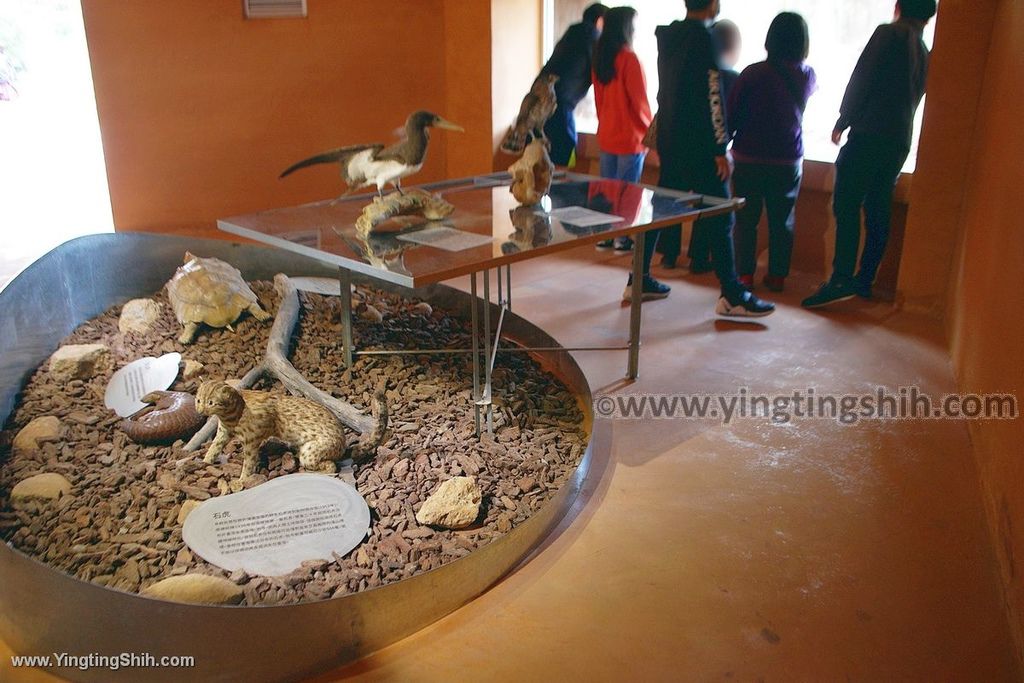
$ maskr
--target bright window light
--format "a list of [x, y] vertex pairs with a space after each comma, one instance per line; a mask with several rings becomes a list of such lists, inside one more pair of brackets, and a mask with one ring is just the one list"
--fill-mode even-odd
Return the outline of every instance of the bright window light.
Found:
[[[765, 58], [764, 41], [771, 22], [780, 11], [794, 11], [804, 16], [810, 26], [811, 46], [808, 62], [817, 72], [819, 90], [812, 98], [805, 113], [804, 136], [807, 160], [834, 162], [839, 149], [831, 143], [830, 137], [848, 81], [859, 56], [877, 26], [892, 20], [895, 0], [860, 0], [850, 3], [841, 3], [834, 0], [722, 0], [722, 19], [730, 19], [739, 26], [743, 39], [743, 48], [736, 71]], [[652, 106], [656, 108], [656, 97], [658, 89], [656, 27], [684, 17], [685, 11], [684, 0], [631, 0], [630, 5], [638, 11], [634, 47], [645, 69]], [[557, 40], [571, 23], [578, 21], [589, 1], [573, 0], [549, 0], [553, 3], [554, 33]], [[577, 127], [582, 132], [596, 132], [597, 121], [591, 92], [577, 110]], [[918, 110], [911, 152], [903, 171], [914, 171], [923, 105]], [[932, 46], [934, 25], [932, 21], [925, 30], [925, 45]]]

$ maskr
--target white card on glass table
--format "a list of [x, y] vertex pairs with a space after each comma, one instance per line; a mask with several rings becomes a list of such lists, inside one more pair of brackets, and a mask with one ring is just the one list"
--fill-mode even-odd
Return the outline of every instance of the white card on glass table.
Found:
[[354, 487], [334, 477], [320, 474], [302, 473], [278, 477], [251, 489], [206, 500], [188, 514], [182, 531], [183, 539], [190, 549], [205, 560], [228, 571], [242, 570], [251, 575], [280, 576], [298, 568], [307, 560], [331, 560], [334, 553], [342, 557], [361, 543], [369, 530], [370, 514], [367, 503]]
[[626, 220], [619, 216], [599, 212], [580, 206], [572, 206], [555, 209], [550, 211], [549, 215], [563, 223], [581, 227], [588, 227], [600, 225], [606, 225], [610, 223], [624, 222]]
[[178, 374], [182, 355], [178, 353], [169, 353], [159, 357], [148, 357], [135, 360], [116, 371], [111, 378], [107, 386], [104, 399], [106, 407], [113, 410], [121, 417], [127, 417], [147, 407], [140, 399], [150, 392], [164, 390], [171, 386]]
[[447, 226], [437, 226], [398, 235], [398, 239], [400, 240], [453, 252], [469, 249], [492, 243], [493, 237], [464, 231]]

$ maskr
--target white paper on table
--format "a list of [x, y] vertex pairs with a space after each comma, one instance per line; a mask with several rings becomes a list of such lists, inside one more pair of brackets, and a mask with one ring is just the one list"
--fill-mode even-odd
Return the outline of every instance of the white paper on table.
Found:
[[366, 502], [354, 487], [334, 477], [319, 474], [302, 473], [278, 477], [256, 487], [233, 494], [209, 499], [199, 505], [187, 517], [182, 532], [184, 541], [192, 551], [210, 563], [229, 571], [242, 570], [251, 575], [278, 576], [289, 573], [308, 560], [331, 560], [333, 552], [342, 557], [362, 542], [369, 529], [370, 513]]
[[492, 243], [494, 237], [456, 229], [448, 226], [437, 226], [400, 234], [396, 237], [400, 240], [453, 252], [469, 249]]
[[148, 357], [135, 360], [116, 371], [111, 378], [107, 386], [104, 399], [106, 407], [113, 410], [121, 417], [127, 417], [143, 409], [147, 405], [141, 401], [142, 397], [153, 391], [167, 390], [178, 376], [181, 353], [169, 353], [159, 357]]
[[552, 210], [549, 215], [563, 223], [581, 227], [590, 227], [600, 225], [606, 225], [610, 223], [624, 222], [626, 220], [619, 216], [599, 212], [580, 206], [570, 206]]

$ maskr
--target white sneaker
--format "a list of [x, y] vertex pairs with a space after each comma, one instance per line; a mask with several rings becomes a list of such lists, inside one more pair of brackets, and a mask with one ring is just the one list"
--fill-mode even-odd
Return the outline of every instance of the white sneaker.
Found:
[[734, 304], [729, 302], [725, 296], [721, 296], [717, 302], [716, 311], [716, 315], [731, 317], [763, 317], [769, 315], [774, 312], [775, 308], [774, 304], [761, 300], [750, 292], [744, 292], [740, 301]]

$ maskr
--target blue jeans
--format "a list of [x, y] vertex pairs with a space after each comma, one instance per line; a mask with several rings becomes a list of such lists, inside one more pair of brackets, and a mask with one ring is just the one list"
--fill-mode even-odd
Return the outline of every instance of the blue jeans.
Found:
[[618, 155], [601, 152], [600, 157], [600, 174], [602, 178], [616, 179], [631, 182], [638, 182], [641, 178], [646, 152], [635, 154]]
[[578, 142], [574, 116], [575, 105], [571, 105], [567, 103], [558, 102], [556, 111], [548, 120], [543, 129], [551, 145], [549, 155], [553, 163], [560, 166], [568, 166]]

